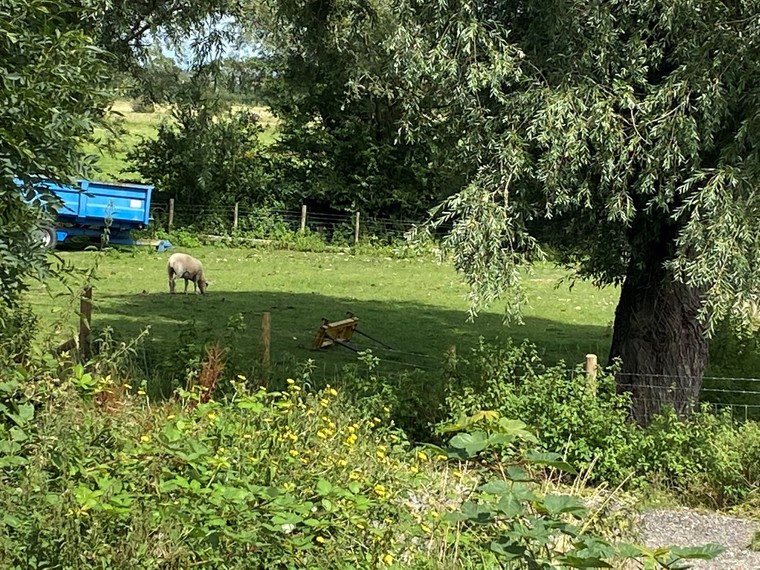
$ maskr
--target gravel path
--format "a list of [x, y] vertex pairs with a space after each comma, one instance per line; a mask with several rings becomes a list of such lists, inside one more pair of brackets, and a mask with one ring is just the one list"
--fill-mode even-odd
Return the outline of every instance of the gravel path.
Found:
[[648, 547], [670, 546], [695, 546], [707, 543], [717, 543], [726, 547], [726, 551], [715, 559], [710, 561], [692, 561], [693, 568], [703, 570], [760, 570], [760, 552], [753, 552], [749, 547], [753, 534], [760, 529], [760, 523], [750, 520], [713, 513], [700, 513], [688, 508], [654, 510], [642, 514], [642, 537]]

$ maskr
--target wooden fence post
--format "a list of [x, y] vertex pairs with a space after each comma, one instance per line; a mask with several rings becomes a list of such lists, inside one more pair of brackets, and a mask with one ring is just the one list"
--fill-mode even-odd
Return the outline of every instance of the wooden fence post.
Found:
[[354, 245], [358, 244], [360, 232], [360, 213], [357, 211], [355, 215], [355, 222], [354, 241]]
[[237, 230], [238, 228], [239, 212], [239, 202], [236, 201], [234, 205], [233, 230]]
[[169, 203], [168, 225], [168, 229], [170, 232], [173, 225], [174, 219], [174, 208], [175, 200], [172, 198], [170, 198]]
[[306, 226], [307, 212], [307, 207], [304, 203], [301, 208], [300, 230], [302, 234], [305, 230]]
[[270, 362], [271, 325], [271, 312], [263, 312], [261, 324], [261, 340], [262, 350], [261, 363], [265, 373], [268, 374], [268, 369]]
[[84, 290], [80, 302], [79, 346], [80, 358], [83, 361], [90, 359], [91, 339], [92, 298], [92, 286], [87, 286]]
[[597, 386], [596, 382], [597, 378], [597, 356], [594, 354], [587, 354], [585, 358], [585, 368], [586, 378], [587, 384], [592, 393], [592, 394], [596, 394], [596, 390]]

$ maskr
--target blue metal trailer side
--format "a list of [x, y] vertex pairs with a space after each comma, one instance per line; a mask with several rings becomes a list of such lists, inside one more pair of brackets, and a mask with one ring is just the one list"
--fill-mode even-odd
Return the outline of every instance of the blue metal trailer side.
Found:
[[[92, 238], [100, 238], [107, 229], [110, 243], [132, 245], [138, 243], [130, 237], [130, 231], [146, 228], [150, 222], [150, 205], [153, 185], [104, 182], [81, 180], [75, 185], [61, 185], [48, 180], [43, 180], [34, 184], [36, 188], [44, 188], [56, 196], [62, 203], [56, 211], [56, 228], [44, 228], [42, 239], [46, 246], [53, 247], [59, 242], [64, 242], [71, 236], [84, 236]], [[158, 242], [158, 247], [162, 250], [172, 246], [167, 242]]]

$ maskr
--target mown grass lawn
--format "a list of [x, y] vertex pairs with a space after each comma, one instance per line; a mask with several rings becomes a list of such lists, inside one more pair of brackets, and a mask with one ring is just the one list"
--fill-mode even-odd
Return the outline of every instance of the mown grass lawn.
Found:
[[[159, 254], [145, 249], [114, 251], [101, 256], [94, 252], [60, 252], [61, 258], [81, 268], [99, 262], [94, 294], [94, 328], [111, 327], [123, 338], [136, 335], [144, 326], [151, 325], [151, 342], [156, 350], [176, 351], [177, 338], [192, 325], [206, 339], [222, 337], [230, 319], [242, 314], [246, 329], [235, 338], [255, 360], [259, 352], [261, 315], [265, 310], [271, 313], [272, 357], [275, 362], [314, 360], [317, 368], [329, 373], [357, 357], [341, 346], [324, 351], [311, 351], [311, 345], [322, 318], [339, 321], [349, 310], [360, 318], [360, 330], [390, 346], [391, 351], [362, 336], [354, 336], [358, 348], [370, 348], [387, 365], [438, 371], [448, 346], [455, 345], [460, 356], [477, 344], [480, 336], [489, 341], [509, 336], [534, 342], [547, 363], [563, 359], [569, 364], [582, 363], [585, 353], [597, 352], [604, 361], [611, 336], [611, 324], [619, 291], [613, 288], [598, 290], [586, 283], [579, 283], [570, 291], [567, 286], [555, 287], [565, 272], [546, 264], [536, 266], [532, 275], [526, 276], [530, 304], [525, 310], [525, 325], [504, 327], [499, 305], [481, 313], [472, 323], [467, 320], [466, 288], [450, 266], [427, 259], [404, 260], [336, 253], [310, 253], [265, 249], [202, 248], [183, 250], [203, 260], [211, 284], [207, 296], [168, 294], [166, 262], [171, 252]], [[65, 298], [49, 298], [40, 287], [33, 290], [34, 305], [43, 322], [51, 325], [59, 315], [52, 310], [65, 304]]]

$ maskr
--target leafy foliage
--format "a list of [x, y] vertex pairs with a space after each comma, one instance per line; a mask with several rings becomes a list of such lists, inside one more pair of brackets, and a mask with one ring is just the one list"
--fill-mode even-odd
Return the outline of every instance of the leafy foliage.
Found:
[[[184, 102], [174, 107], [172, 120], [160, 124], [156, 139], [146, 139], [129, 153], [128, 158], [140, 174], [157, 185], [156, 199], [174, 198], [185, 204], [202, 205], [242, 203], [244, 207], [270, 205], [287, 197], [274, 193], [269, 182], [272, 175], [268, 166], [268, 158], [258, 137], [262, 129], [255, 114], [248, 111], [234, 111], [221, 114], [215, 100], [207, 100], [205, 93], [198, 86], [191, 86]], [[192, 223], [198, 220], [186, 220]]]
[[485, 410], [497, 417], [513, 417], [526, 423], [539, 437], [541, 450], [549, 452], [561, 450], [569, 463], [586, 472], [589, 481], [638, 488], [652, 486], [670, 491], [685, 503], [722, 508], [742, 504], [754, 505], [759, 499], [760, 473], [755, 467], [760, 457], [760, 435], [757, 422], [734, 423], [728, 414], [715, 414], [707, 405], [688, 420], [679, 417], [671, 407], [656, 415], [646, 428], [641, 428], [630, 420], [631, 396], [617, 393], [613, 376], [600, 376], [592, 389], [582, 371], [568, 370], [561, 366], [546, 368], [528, 343], [516, 347], [510, 342], [500, 346], [482, 345], [457, 362], [456, 372], [447, 396], [447, 407], [451, 418], [467, 417]]
[[[410, 72], [424, 77], [403, 102], [418, 120], [434, 90], [444, 94], [448, 104], [435, 117], [436, 123], [460, 135], [457, 148], [464, 162], [479, 166], [467, 187], [448, 201], [441, 214], [458, 222], [449, 242], [461, 269], [466, 273], [479, 301], [487, 302], [516, 285], [510, 277], [514, 266], [540, 251], [539, 242], [549, 242], [581, 275], [602, 283], [618, 283], [635, 264], [646, 263], [653, 243], [666, 247], [665, 261], [673, 277], [706, 292], [704, 316], [716, 318], [739, 306], [734, 301], [752, 298], [758, 274], [746, 260], [757, 256], [754, 186], [758, 173], [757, 146], [751, 142], [758, 106], [754, 78], [758, 77], [754, 52], [756, 48], [755, 2], [729, 5], [700, 2], [646, 1], [597, 4], [524, 1], [510, 5], [463, 2], [454, 7], [408, 3], [404, 28], [390, 40], [412, 55], [406, 62]], [[423, 127], [409, 123], [413, 135]]]
[[[88, 368], [47, 357], [23, 367], [10, 366], [0, 388], [0, 485], [18, 491], [0, 494], [0, 563], [17, 568], [42, 559], [49, 566], [88, 568], [139, 565], [145, 568], [201, 566], [224, 568], [357, 568], [398, 567], [426, 569], [440, 567], [484, 568], [512, 560], [519, 567], [588, 566], [591, 562], [619, 556], [667, 564], [668, 557], [709, 557], [718, 551], [705, 549], [647, 551], [630, 546], [617, 550], [572, 522], [586, 520], [586, 507], [575, 497], [540, 491], [533, 476], [542, 467], [572, 469], [555, 454], [536, 453], [525, 447], [537, 441], [524, 424], [485, 411], [454, 426], [449, 455], [461, 460], [502, 461], [508, 478], [484, 482], [462, 478], [462, 484], [477, 486], [470, 502], [461, 502], [462, 489], [448, 489], [446, 454], [431, 447], [412, 449], [386, 417], [356, 418], [353, 405], [332, 386], [310, 394], [308, 375], [287, 381], [282, 392], [250, 387], [253, 382], [241, 376], [229, 384], [228, 397], [215, 401], [201, 384], [191, 391], [179, 390], [172, 401], [151, 402], [142, 387], [122, 383], [105, 360]], [[488, 536], [485, 552], [478, 546]], [[515, 558], [513, 543], [520, 546]]]
[[461, 432], [452, 437], [445, 451], [449, 457], [465, 461], [474, 460], [497, 466], [497, 477], [490, 476], [457, 511], [447, 516], [448, 520], [462, 525], [465, 530], [478, 530], [479, 540], [471, 545], [486, 550], [500, 562], [516, 569], [613, 568], [612, 563], [626, 560], [640, 568], [680, 568], [683, 561], [691, 559], [710, 559], [724, 550], [716, 544], [687, 549], [649, 549], [623, 543], [611, 545], [588, 531], [589, 510], [579, 498], [570, 495], [541, 491], [538, 476], [542, 468], [575, 472], [557, 453], [536, 453], [525, 449], [525, 442], [538, 443], [523, 422], [506, 419], [493, 411], [482, 411], [470, 417], [463, 417], [445, 429], [449, 432]]
[[371, 88], [362, 81], [369, 74], [384, 72], [393, 73], [393, 51], [386, 42], [400, 22], [393, 1], [375, 0], [360, 5], [342, 1], [317, 6], [306, 2], [277, 0], [261, 3], [256, 10], [256, 24], [263, 29], [263, 42], [271, 71], [262, 84], [262, 97], [281, 121], [277, 153], [289, 163], [288, 178], [298, 187], [301, 199], [313, 207], [343, 211], [360, 211], [383, 217], [420, 217], [453, 187], [459, 170], [446, 162], [445, 141], [430, 139], [410, 142], [399, 137], [401, 108], [392, 93]]
[[50, 215], [42, 206], [45, 202], [54, 207], [57, 201], [46, 191], [29, 203], [13, 181], [20, 176], [29, 190], [33, 176], [42, 176], [64, 181], [87, 170], [90, 164], [81, 151], [81, 144], [90, 137], [93, 128], [101, 123], [107, 102], [104, 86], [107, 80], [104, 54], [94, 47], [92, 39], [76, 26], [67, 25], [67, 19], [78, 12], [65, 0], [37, 0], [21, 3], [3, 0], [0, 4], [0, 61], [4, 62], [0, 76], [0, 304], [15, 305], [28, 283], [26, 276], [42, 278], [51, 269], [44, 252], [39, 246], [35, 232], [49, 223]]

